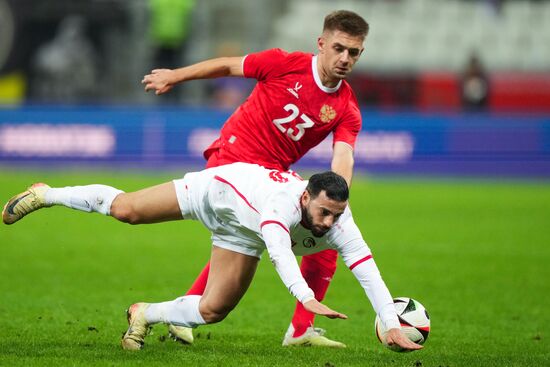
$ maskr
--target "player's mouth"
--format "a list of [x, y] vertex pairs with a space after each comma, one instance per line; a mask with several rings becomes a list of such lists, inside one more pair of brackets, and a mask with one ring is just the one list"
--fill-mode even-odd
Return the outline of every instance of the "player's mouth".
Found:
[[348, 72], [348, 68], [340, 67], [336, 67], [335, 70], [336, 68], [336, 73], [340, 75], [346, 75]]
[[323, 237], [330, 229], [330, 227], [314, 226], [312, 229], [312, 234], [316, 237]]

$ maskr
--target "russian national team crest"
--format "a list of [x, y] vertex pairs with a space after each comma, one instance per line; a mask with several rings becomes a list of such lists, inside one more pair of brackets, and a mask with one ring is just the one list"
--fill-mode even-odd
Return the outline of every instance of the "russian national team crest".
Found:
[[322, 107], [319, 114], [319, 118], [322, 122], [326, 123], [331, 122], [335, 118], [337, 113], [336, 112], [332, 107], [326, 104], [322, 106]]

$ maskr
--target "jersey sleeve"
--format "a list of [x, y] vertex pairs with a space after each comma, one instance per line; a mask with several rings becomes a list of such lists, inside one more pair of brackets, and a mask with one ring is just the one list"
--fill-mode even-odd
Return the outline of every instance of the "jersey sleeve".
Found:
[[288, 54], [286, 51], [279, 49], [269, 49], [261, 52], [248, 54], [243, 61], [243, 73], [246, 78], [254, 78], [260, 81], [273, 77], [275, 75]]
[[348, 268], [353, 268], [355, 264], [366, 258], [371, 257], [371, 251], [370, 249], [364, 240], [360, 231], [354, 221], [351, 211], [348, 206], [333, 228], [329, 231], [328, 238], [328, 242], [331, 247], [337, 250]]
[[351, 269], [352, 272], [361, 285], [370, 301], [373, 308], [387, 329], [396, 328], [400, 328], [400, 323], [398, 319], [394, 303], [390, 293], [382, 278], [380, 273], [374, 260], [371, 256], [368, 260], [361, 262]]
[[261, 216], [260, 225], [263, 238], [271, 261], [275, 267], [281, 279], [291, 294], [295, 297], [302, 303], [306, 302], [314, 298], [314, 293], [309, 287], [302, 275], [295, 256], [292, 251], [292, 247], [290, 235], [290, 228], [299, 221], [300, 216], [298, 208], [289, 204], [289, 196], [285, 193], [281, 192], [272, 196], [267, 202], [267, 206]]
[[340, 123], [336, 127], [333, 133], [333, 144], [337, 142], [343, 142], [349, 145], [354, 149], [357, 137], [362, 127], [362, 119], [360, 110], [356, 99], [350, 88], [351, 97], [346, 111]]
[[314, 298], [314, 293], [309, 287], [302, 275], [295, 256], [292, 251], [290, 235], [285, 228], [273, 222], [264, 221], [261, 228], [262, 233], [270, 259], [281, 279], [291, 294], [302, 304]]
[[348, 207], [341, 222], [332, 234], [330, 238], [331, 246], [338, 250], [342, 257], [346, 265], [352, 272], [364, 290], [374, 310], [388, 329], [393, 328], [399, 328], [400, 325], [392, 298], [390, 293], [382, 278], [368, 246], [363, 239], [359, 229], [354, 222]]

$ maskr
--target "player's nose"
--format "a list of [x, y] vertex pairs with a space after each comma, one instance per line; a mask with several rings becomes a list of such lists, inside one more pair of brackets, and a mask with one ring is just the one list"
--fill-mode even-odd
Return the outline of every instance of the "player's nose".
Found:
[[323, 226], [327, 229], [331, 227], [333, 225], [334, 221], [334, 217], [332, 216], [328, 216], [324, 218], [323, 222]]
[[346, 62], [347, 64], [350, 60], [349, 50], [344, 50], [340, 55], [340, 61], [345, 64]]

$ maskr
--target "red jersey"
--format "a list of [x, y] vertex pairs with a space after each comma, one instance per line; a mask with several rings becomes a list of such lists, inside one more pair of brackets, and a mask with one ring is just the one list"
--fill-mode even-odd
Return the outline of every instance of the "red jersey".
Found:
[[361, 115], [355, 95], [346, 81], [340, 81], [336, 87], [328, 88], [322, 85], [317, 69], [317, 57], [310, 54], [299, 52], [288, 53], [279, 49], [272, 49], [245, 56], [243, 63], [244, 77], [257, 79], [257, 84], [248, 99], [231, 115], [222, 128], [220, 136], [204, 153], [210, 167], [236, 162], [255, 163], [271, 169], [286, 170], [331, 133], [333, 133], [333, 142], [344, 142], [354, 148], [356, 138], [361, 128]]

